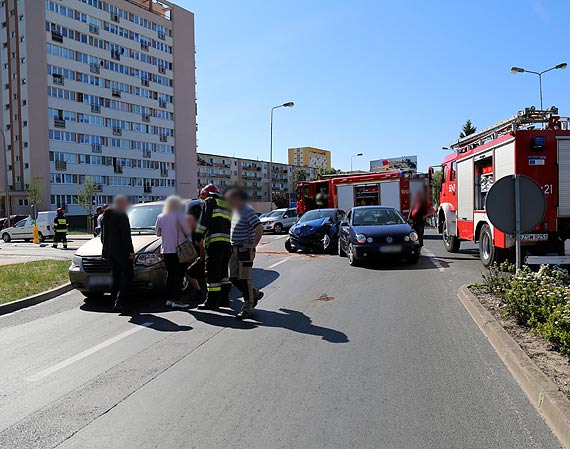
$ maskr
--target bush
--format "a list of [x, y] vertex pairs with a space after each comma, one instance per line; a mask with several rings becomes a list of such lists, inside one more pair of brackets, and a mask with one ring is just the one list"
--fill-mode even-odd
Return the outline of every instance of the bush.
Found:
[[532, 331], [540, 334], [555, 345], [566, 355], [570, 355], [570, 276], [567, 271], [555, 266], [542, 266], [537, 273], [524, 266], [516, 275], [512, 265], [504, 264], [499, 267], [495, 266], [491, 269], [489, 275], [483, 275], [485, 287], [492, 293], [500, 297], [505, 305], [505, 314], [516, 318], [519, 323], [530, 327]]

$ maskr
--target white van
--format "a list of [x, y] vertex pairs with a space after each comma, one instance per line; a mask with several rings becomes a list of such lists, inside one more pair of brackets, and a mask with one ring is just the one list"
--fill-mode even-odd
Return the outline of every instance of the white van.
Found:
[[[33, 220], [30, 216], [25, 219], [21, 220], [12, 227], [1, 230], [1, 237], [5, 242], [9, 242], [12, 240], [21, 240], [28, 241], [33, 239]], [[40, 241], [45, 241], [46, 238], [54, 238], [54, 220], [57, 215], [55, 211], [48, 211], [46, 212], [39, 212], [38, 215], [37, 223]]]

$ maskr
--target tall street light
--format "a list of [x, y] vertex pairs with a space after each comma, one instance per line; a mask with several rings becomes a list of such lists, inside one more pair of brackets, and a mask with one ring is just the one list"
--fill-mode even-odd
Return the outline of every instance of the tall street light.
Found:
[[543, 106], [542, 83], [542, 75], [550, 71], [558, 69], [563, 69], [567, 68], [567, 63], [562, 63], [543, 71], [539, 72], [533, 71], [518, 67], [511, 67], [510, 71], [512, 74], [523, 73], [528, 73], [537, 75], [539, 78], [539, 82], [540, 104], [540, 110], [543, 110]]
[[351, 157], [351, 161], [350, 170], [352, 173], [353, 169], [353, 160], [355, 157], [359, 157], [363, 156], [363, 153], [358, 153], [356, 154], [352, 156]]
[[270, 149], [269, 172], [269, 189], [268, 187], [269, 194], [270, 210], [272, 210], [272, 197], [271, 199], [272, 193], [272, 165], [273, 143], [273, 114], [275, 109], [282, 108], [290, 108], [294, 106], [294, 102], [290, 101], [277, 106], [275, 106], [271, 109], [270, 122]]

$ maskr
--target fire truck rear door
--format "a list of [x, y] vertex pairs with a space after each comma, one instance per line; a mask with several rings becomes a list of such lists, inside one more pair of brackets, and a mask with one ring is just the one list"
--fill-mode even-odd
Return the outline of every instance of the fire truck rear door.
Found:
[[388, 206], [396, 208], [398, 210], [400, 210], [400, 180], [392, 181], [381, 182], [380, 185], [381, 193], [380, 191], [381, 206]]
[[559, 187], [558, 210], [558, 216], [570, 216], [570, 139], [561, 139], [559, 138], [557, 142], [558, 148], [558, 179]]
[[342, 210], [347, 211], [354, 206], [354, 189], [353, 185], [337, 185], [337, 207]]
[[457, 202], [457, 219], [471, 221], [473, 220], [474, 195], [474, 173], [473, 158], [469, 158], [469, 159], [458, 161], [457, 166]]

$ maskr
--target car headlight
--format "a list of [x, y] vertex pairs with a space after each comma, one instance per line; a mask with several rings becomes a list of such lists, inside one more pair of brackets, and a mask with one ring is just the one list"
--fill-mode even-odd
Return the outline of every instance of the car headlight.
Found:
[[366, 242], [367, 238], [364, 234], [357, 234], [356, 237], [356, 241], [361, 244], [364, 244]]
[[138, 255], [136, 259], [136, 265], [146, 266], [147, 267], [152, 266], [158, 264], [161, 260], [160, 255], [156, 253], [143, 253], [139, 255]]
[[409, 235], [409, 241], [410, 239], [413, 243], [414, 242], [418, 241], [419, 237], [417, 233], [414, 231], [412, 231]]
[[75, 255], [72, 258], [72, 265], [76, 267], [81, 267], [82, 263], [82, 257]]

